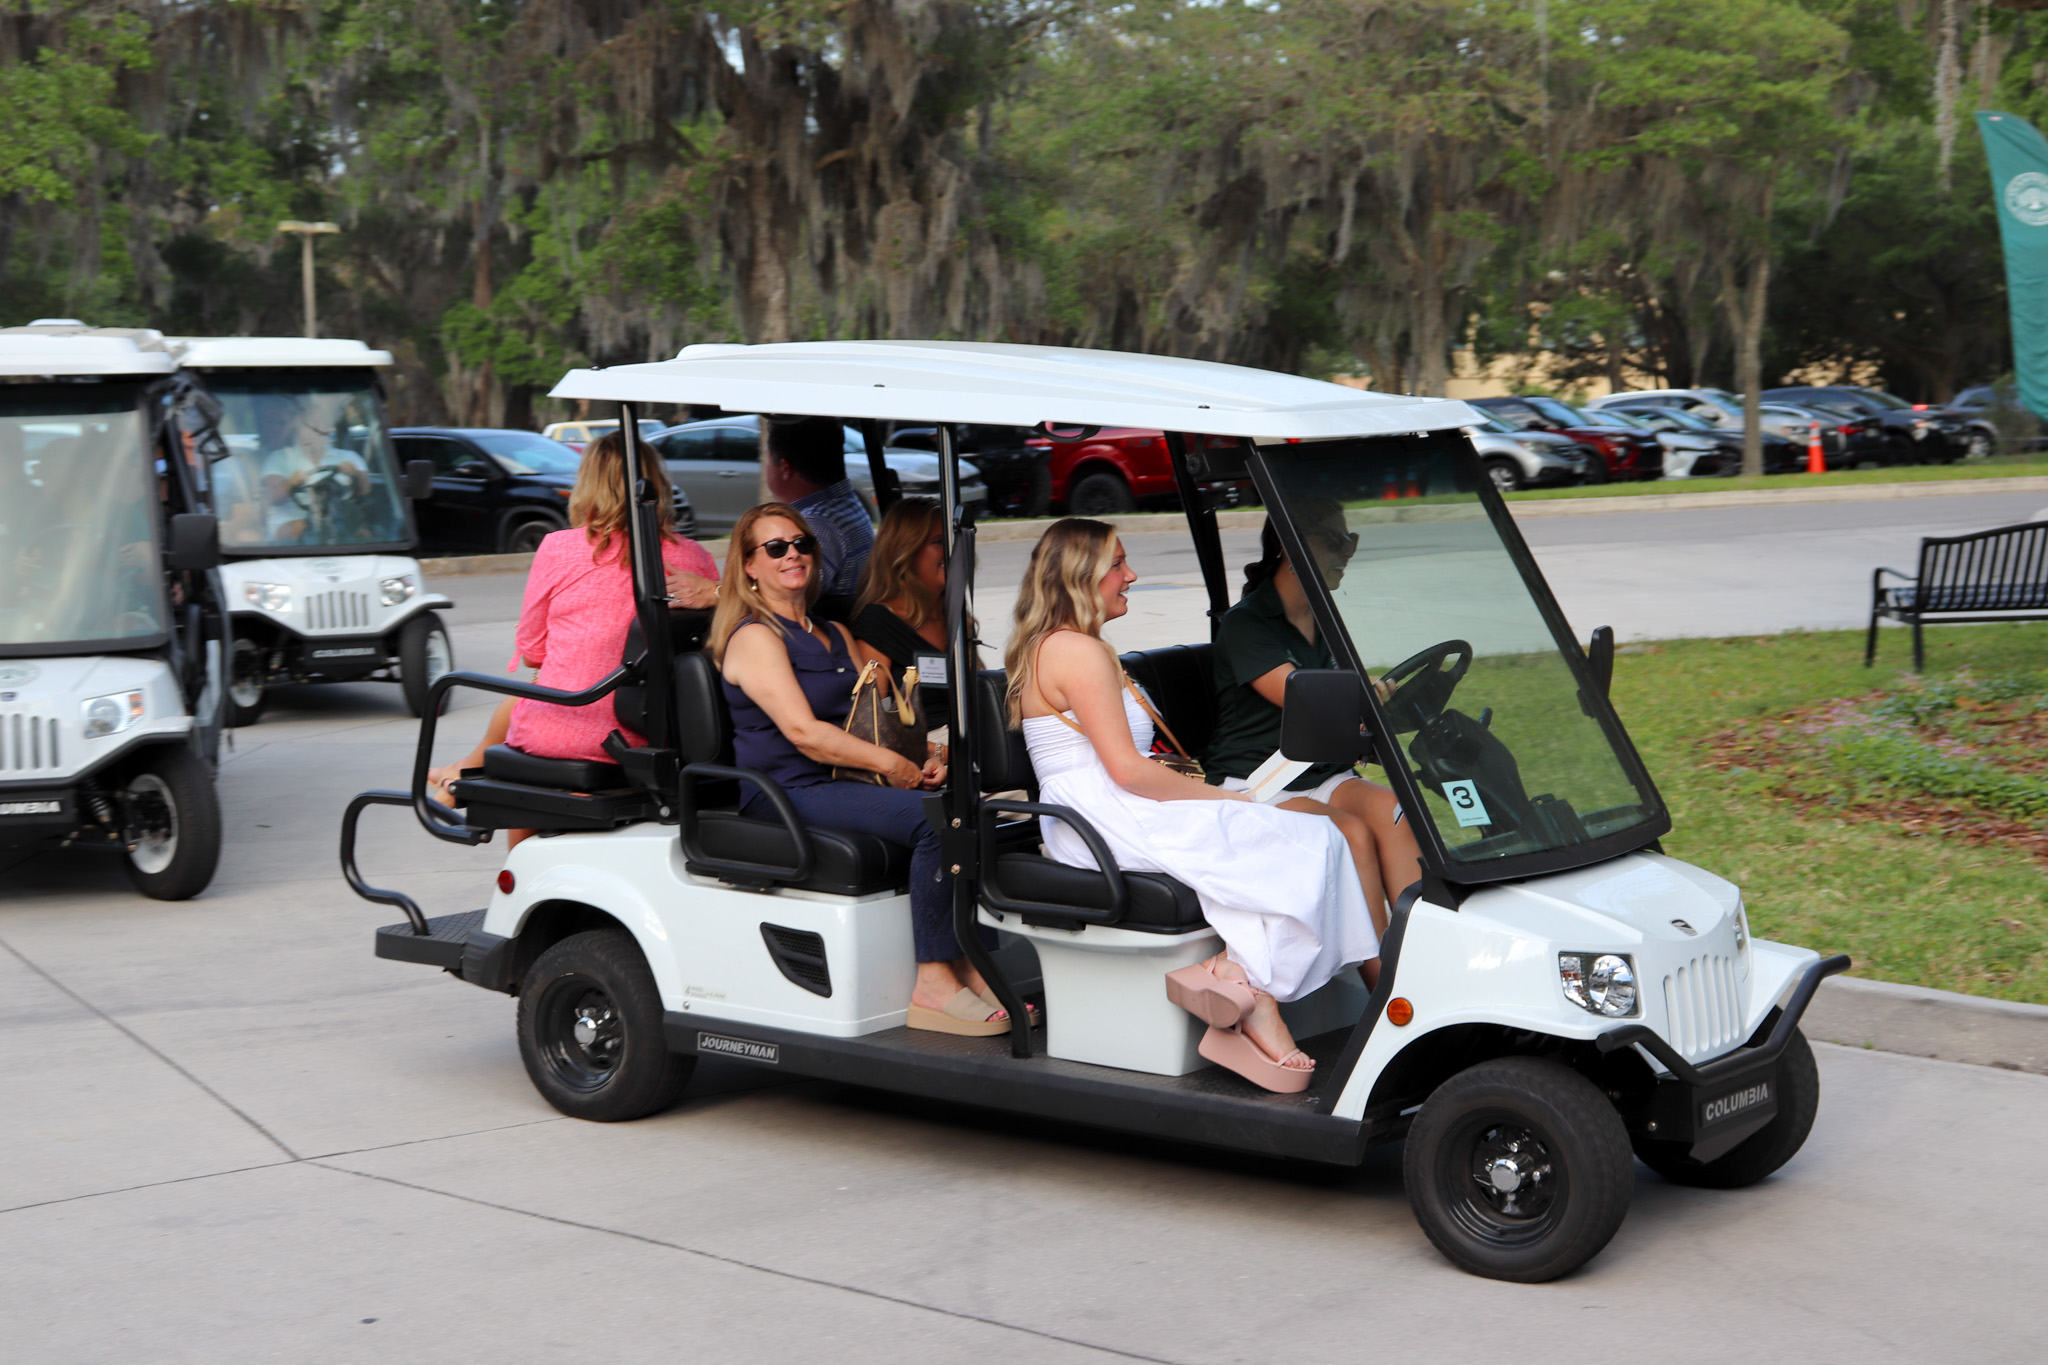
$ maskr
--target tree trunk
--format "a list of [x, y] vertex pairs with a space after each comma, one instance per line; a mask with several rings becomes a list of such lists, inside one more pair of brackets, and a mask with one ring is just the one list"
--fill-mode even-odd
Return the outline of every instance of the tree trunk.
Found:
[[1761, 435], [1762, 341], [1771, 268], [1770, 250], [1766, 239], [1759, 243], [1736, 319], [1736, 381], [1743, 393], [1744, 424], [1742, 470], [1744, 477], [1757, 477], [1763, 474]]

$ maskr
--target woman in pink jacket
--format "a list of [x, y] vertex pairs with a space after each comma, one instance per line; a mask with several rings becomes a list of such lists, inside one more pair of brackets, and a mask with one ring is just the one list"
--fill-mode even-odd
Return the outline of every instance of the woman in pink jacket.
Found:
[[[571, 527], [543, 538], [530, 568], [511, 667], [526, 666], [540, 686], [580, 692], [619, 666], [634, 615], [623, 478], [623, 440], [616, 431], [592, 443], [585, 452], [567, 506]], [[500, 741], [536, 756], [610, 761], [601, 744], [617, 728], [631, 745], [643, 739], [619, 724], [611, 696], [583, 707], [567, 707], [523, 698], [500, 705], [479, 745], [459, 762], [432, 770], [428, 776], [439, 800], [449, 801], [445, 788], [466, 769], [481, 766], [485, 749]], [[652, 482], [660, 514], [661, 552], [672, 602], [680, 607], [705, 608], [714, 604], [718, 569], [701, 545], [674, 535], [671, 489], [659, 459], [643, 444], [641, 476]], [[510, 831], [508, 847], [531, 832]]]

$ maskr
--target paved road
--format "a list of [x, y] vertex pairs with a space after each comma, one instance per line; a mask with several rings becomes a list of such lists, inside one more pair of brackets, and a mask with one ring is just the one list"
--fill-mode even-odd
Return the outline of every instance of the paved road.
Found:
[[[1787, 1359], [2039, 1361], [2048, 1345], [2035, 1305], [2048, 1191], [2014, 1163], [2048, 1126], [2048, 1078], [1820, 1046], [1822, 1117], [1802, 1157], [1761, 1188], [1726, 1195], [1680, 1190], [1640, 1171], [1635, 1210], [1609, 1251], [1565, 1283], [1523, 1288], [1466, 1278], [1438, 1259], [1407, 1214], [1395, 1151], [1377, 1151], [1358, 1172], [1322, 1172], [1026, 1123], [707, 1063], [686, 1102], [660, 1118], [620, 1127], [571, 1123], [540, 1104], [518, 1065], [509, 1000], [370, 955], [370, 929], [386, 915], [346, 893], [334, 871], [334, 829], [349, 793], [402, 781], [415, 733], [393, 690], [364, 685], [285, 693], [261, 725], [241, 733], [220, 778], [229, 846], [208, 895], [176, 906], [137, 899], [108, 861], [74, 852], [0, 870], [0, 1305], [9, 1359], [28, 1361], [672, 1361], [1335, 1361], [1427, 1352], [1431, 1359], [1622, 1351], [1691, 1362], [1762, 1350]], [[363, 860], [372, 879], [405, 885], [435, 914], [479, 904], [494, 852], [438, 845], [393, 811], [368, 827]], [[478, 666], [507, 652], [517, 584], [452, 579], [458, 654]], [[1615, 518], [1540, 527], [1547, 563], [1573, 551]], [[448, 718], [449, 750], [467, 744], [488, 704], [478, 699]], [[1171, 590], [1138, 598], [1157, 633], [1172, 624]], [[1171, 555], [1144, 547], [1139, 562], [1154, 585], [1177, 576]], [[1910, 547], [1916, 524], [1852, 531]]]

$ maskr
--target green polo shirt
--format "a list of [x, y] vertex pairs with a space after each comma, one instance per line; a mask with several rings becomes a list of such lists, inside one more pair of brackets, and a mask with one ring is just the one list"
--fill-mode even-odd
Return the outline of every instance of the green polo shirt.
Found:
[[[1331, 651], [1320, 638], [1311, 643], [1287, 620], [1282, 602], [1269, 577], [1224, 615], [1216, 641], [1213, 670], [1218, 702], [1216, 726], [1203, 762], [1210, 783], [1220, 783], [1225, 776], [1246, 778], [1280, 746], [1281, 709], [1258, 694], [1251, 682], [1285, 663], [1304, 669], [1327, 669], [1335, 666]], [[1307, 790], [1348, 769], [1348, 764], [1314, 765], [1289, 785], [1288, 790]]]

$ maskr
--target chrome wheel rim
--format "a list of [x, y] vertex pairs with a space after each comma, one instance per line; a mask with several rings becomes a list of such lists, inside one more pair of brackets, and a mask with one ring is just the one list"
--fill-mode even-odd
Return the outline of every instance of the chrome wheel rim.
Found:
[[128, 856], [137, 870], [146, 874], [158, 874], [167, 869], [176, 857], [178, 838], [178, 816], [175, 802], [167, 784], [154, 773], [144, 773], [131, 780], [127, 789], [128, 802], [137, 828], [137, 839]]

